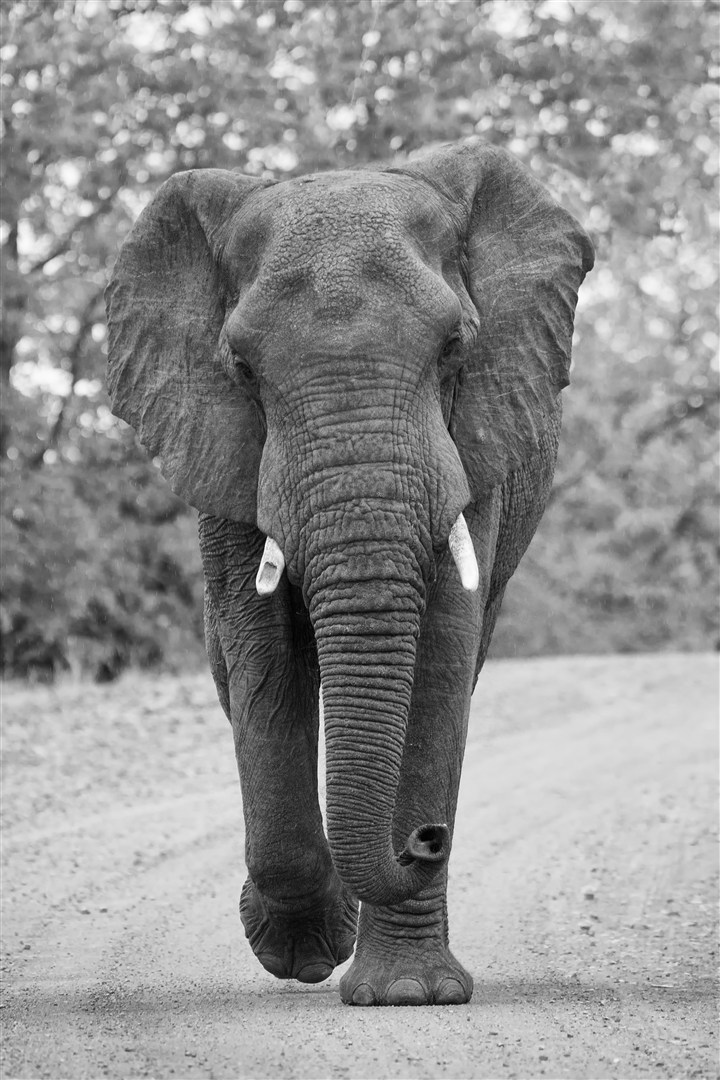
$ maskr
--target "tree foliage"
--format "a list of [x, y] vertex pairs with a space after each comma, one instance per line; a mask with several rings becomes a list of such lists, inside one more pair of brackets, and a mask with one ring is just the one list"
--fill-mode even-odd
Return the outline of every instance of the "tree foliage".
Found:
[[716, 641], [717, 497], [714, 445], [717, 411], [717, 236], [718, 4], [713, 0], [343, 0], [56, 0], [1, 0], [3, 330], [1, 336], [4, 573], [2, 593], [3, 667], [11, 673], [51, 673], [70, 664], [109, 678], [128, 663], [178, 662], [198, 647], [201, 585], [192, 514], [172, 497], [125, 427], [110, 415], [103, 380], [105, 336], [102, 292], [109, 268], [134, 218], [163, 180], [180, 169], [213, 166], [278, 177], [402, 156], [429, 144], [477, 135], [506, 146], [537, 172], [592, 231], [601, 257], [580, 298], [574, 378], [566, 403], [566, 431], [553, 500], [537, 538], [509, 591], [494, 650], [499, 653], [707, 647]]

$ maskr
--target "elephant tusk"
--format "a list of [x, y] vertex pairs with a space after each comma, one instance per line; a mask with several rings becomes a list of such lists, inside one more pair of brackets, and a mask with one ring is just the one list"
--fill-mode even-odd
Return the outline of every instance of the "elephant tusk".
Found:
[[267, 537], [256, 580], [257, 593], [262, 597], [270, 595], [275, 592], [283, 572], [285, 562], [283, 554], [279, 546], [272, 538]]
[[479, 572], [473, 544], [466, 522], [462, 513], [458, 517], [450, 532], [448, 543], [452, 556], [458, 571], [463, 588], [468, 591], [473, 592], [477, 590], [479, 583]]

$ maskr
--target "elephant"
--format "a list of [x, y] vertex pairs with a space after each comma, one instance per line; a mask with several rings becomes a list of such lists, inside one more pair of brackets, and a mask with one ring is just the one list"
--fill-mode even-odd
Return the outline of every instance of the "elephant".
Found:
[[[177, 173], [160, 186], [123, 243], [108, 285], [108, 383], [114, 414], [131, 424], [177, 494], [196, 508], [204, 576], [206, 648], [219, 699], [232, 727], [242, 795], [247, 876], [240, 898], [241, 920], [254, 955], [275, 977], [315, 984], [355, 954], [339, 985], [342, 1002], [358, 1005], [462, 1004], [470, 1000], [474, 980], [448, 948], [447, 874], [471, 696], [486, 656], [505, 588], [535, 531], [550, 491], [558, 446], [562, 390], [568, 383], [576, 294], [595, 257], [586, 232], [514, 155], [489, 142], [473, 139], [428, 149], [404, 160], [276, 180], [211, 167]], [[326, 821], [318, 800], [318, 746], [321, 703], [326, 751]]]

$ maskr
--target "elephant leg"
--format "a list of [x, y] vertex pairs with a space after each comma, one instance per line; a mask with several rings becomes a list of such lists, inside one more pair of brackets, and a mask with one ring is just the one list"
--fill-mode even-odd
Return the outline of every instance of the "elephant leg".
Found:
[[218, 618], [209, 589], [206, 586], [204, 594], [204, 622], [206, 649], [213, 679], [218, 697], [222, 707], [228, 719], [230, 719], [230, 707], [227, 672], [225, 661], [219, 634]]
[[[456, 624], [447, 605], [437, 598], [432, 610], [428, 609], [418, 647], [415, 681], [404, 752], [395, 823], [397, 849], [419, 821], [442, 822], [453, 828], [478, 643], [475, 597], [463, 603], [469, 626], [461, 618]], [[461, 1004], [471, 999], [473, 979], [450, 952], [446, 900], [447, 876], [411, 900], [395, 906], [379, 907], [362, 903], [354, 964], [341, 980], [341, 996], [346, 1003], [365, 1005]]]
[[487, 603], [484, 614], [481, 640], [476, 663], [476, 670], [473, 682], [473, 690], [486, 660], [493, 632], [500, 612], [505, 591], [504, 584], [496, 594]]
[[279, 978], [294, 978], [307, 982], [320, 982], [352, 953], [358, 908], [336, 875], [324, 833], [317, 792], [317, 767], [319, 678], [312, 630], [299, 594], [284, 579], [273, 597], [259, 598], [254, 583], [265, 538], [256, 529], [211, 518], [200, 518], [200, 533], [206, 581], [226, 670], [230, 714], [242, 791], [248, 876], [241, 894], [240, 913], [251, 948], [265, 968]]
[[[301, 667], [283, 664], [283, 653], [268, 648], [262, 667], [250, 681], [240, 675], [230, 682], [231, 714], [243, 797], [248, 875], [241, 893], [240, 913], [250, 946], [262, 965], [277, 978], [294, 978], [304, 982], [321, 982], [353, 952], [357, 919], [357, 905], [335, 873], [324, 833], [317, 794], [318, 679], [303, 677]], [[278, 694], [271, 687], [285, 665], [282, 693]]]
[[[414, 686], [403, 760], [395, 820], [396, 850], [419, 821], [444, 822], [453, 829], [470, 704], [481, 645], [487, 587], [474, 594], [464, 593], [457, 584], [457, 572], [449, 558], [442, 561], [423, 622], [416, 661]], [[354, 963], [341, 981], [341, 995], [346, 1004], [373, 1005], [461, 1004], [471, 999], [473, 979], [449, 950], [446, 876], [410, 901], [389, 908], [362, 904]], [[486, 523], [485, 542], [475, 541], [482, 581], [489, 582], [497, 529], [497, 506]]]

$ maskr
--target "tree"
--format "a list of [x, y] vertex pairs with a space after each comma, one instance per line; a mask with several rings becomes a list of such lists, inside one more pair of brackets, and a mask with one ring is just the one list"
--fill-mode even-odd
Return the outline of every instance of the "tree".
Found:
[[[109, 267], [135, 216], [163, 180], [180, 169], [213, 166], [281, 177], [405, 155], [426, 144], [476, 135], [506, 145], [543, 178], [594, 233], [601, 258], [581, 297], [574, 376], [556, 492], [536, 543], [509, 592], [495, 647], [502, 652], [705, 646], [718, 637], [711, 589], [703, 588], [716, 574], [714, 430], [718, 403], [716, 297], [717, 146], [718, 4], [713, 0], [518, 0], [513, 1], [244, 0], [3, 0], [0, 6], [2, 41], [2, 239], [3, 329], [0, 338], [6, 543], [15, 557], [3, 586], [4, 665], [14, 673], [84, 662], [99, 675], [131, 662], [160, 662], [167, 617], [189, 642], [198, 631], [199, 568], [191, 539], [194, 518], [168, 492], [123, 425], [111, 418], [105, 393], [102, 291]], [[148, 535], [152, 551], [167, 557], [161, 613], [136, 565], [146, 559]], [[41, 613], [52, 599], [57, 616], [51, 632]], [[62, 530], [47, 529], [50, 509], [66, 521]], [[74, 572], [46, 574], [53, 560]]]

